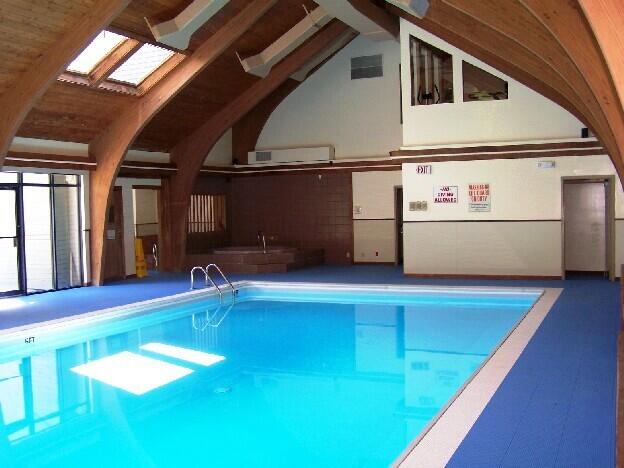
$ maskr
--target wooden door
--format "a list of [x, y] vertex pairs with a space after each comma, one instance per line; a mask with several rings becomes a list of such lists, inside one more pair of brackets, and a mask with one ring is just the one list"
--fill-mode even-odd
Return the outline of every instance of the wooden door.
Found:
[[125, 278], [125, 262], [123, 236], [123, 200], [122, 189], [119, 187], [115, 187], [112, 200], [107, 216], [105, 234], [105, 251], [104, 280], [119, 279]]

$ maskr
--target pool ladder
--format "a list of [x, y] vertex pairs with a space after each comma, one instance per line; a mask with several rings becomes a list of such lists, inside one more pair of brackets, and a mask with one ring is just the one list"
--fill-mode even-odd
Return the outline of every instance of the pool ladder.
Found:
[[210, 282], [214, 286], [219, 294], [221, 304], [223, 301], [223, 292], [222, 288], [215, 282], [210, 274], [211, 269], [214, 269], [222, 278], [225, 282], [230, 288], [232, 293], [233, 301], [237, 293], [236, 289], [227, 277], [222, 271], [216, 264], [213, 263], [208, 265], [204, 268], [200, 266], [196, 266], [191, 269], [190, 274], [190, 282], [191, 280], [190, 288], [191, 290], [195, 289], [194, 278], [194, 273], [198, 270], [204, 273], [205, 279], [205, 286], [208, 286]]
[[[197, 314], [193, 314], [192, 319], [192, 325], [195, 330], [204, 331], [209, 327], [214, 328], [218, 328], [230, 312], [235, 304], [237, 291], [227, 277], [216, 264], [209, 264], [204, 268], [200, 266], [196, 266], [192, 268], [190, 273], [191, 279], [191, 290], [195, 289], [194, 282], [194, 275], [195, 271], [199, 270], [205, 274], [205, 287], [210, 283], [218, 290], [220, 300], [218, 308], [211, 315], [208, 310], [205, 313], [205, 319], [197, 318]], [[230, 288], [232, 293], [232, 299], [227, 309], [222, 314], [223, 304], [223, 292], [221, 288], [213, 279], [210, 274], [211, 268], [217, 271], [218, 273]]]

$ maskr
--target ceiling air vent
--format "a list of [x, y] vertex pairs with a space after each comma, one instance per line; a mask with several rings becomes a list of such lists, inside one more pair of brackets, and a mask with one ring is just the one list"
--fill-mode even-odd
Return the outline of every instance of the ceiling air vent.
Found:
[[383, 71], [382, 54], [356, 57], [351, 58], [351, 80], [366, 78], [383, 77]]
[[257, 151], [256, 154], [256, 162], [268, 162], [272, 160], [272, 155], [271, 151]]

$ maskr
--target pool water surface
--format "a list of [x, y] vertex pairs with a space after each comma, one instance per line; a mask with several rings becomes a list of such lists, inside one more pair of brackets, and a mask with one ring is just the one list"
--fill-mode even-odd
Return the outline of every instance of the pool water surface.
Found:
[[244, 467], [320, 466], [329, 467], [376, 467], [389, 465], [414, 440], [504, 339], [539, 297], [540, 290], [455, 290], [412, 288], [322, 288], [270, 287], [266, 285], [242, 288], [233, 305], [226, 294], [222, 306], [214, 293], [140, 307], [131, 313], [94, 323], [92, 317], [71, 323], [63, 333], [57, 323], [53, 329], [33, 328], [0, 336], [0, 467], [178, 467], [185, 466]]

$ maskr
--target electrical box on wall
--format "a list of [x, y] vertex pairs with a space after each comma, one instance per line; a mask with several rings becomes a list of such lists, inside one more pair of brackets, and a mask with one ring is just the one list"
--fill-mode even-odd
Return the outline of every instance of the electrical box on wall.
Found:
[[411, 201], [413, 202], [409, 202], [409, 211], [425, 211], [429, 208], [428, 207], [427, 201]]

